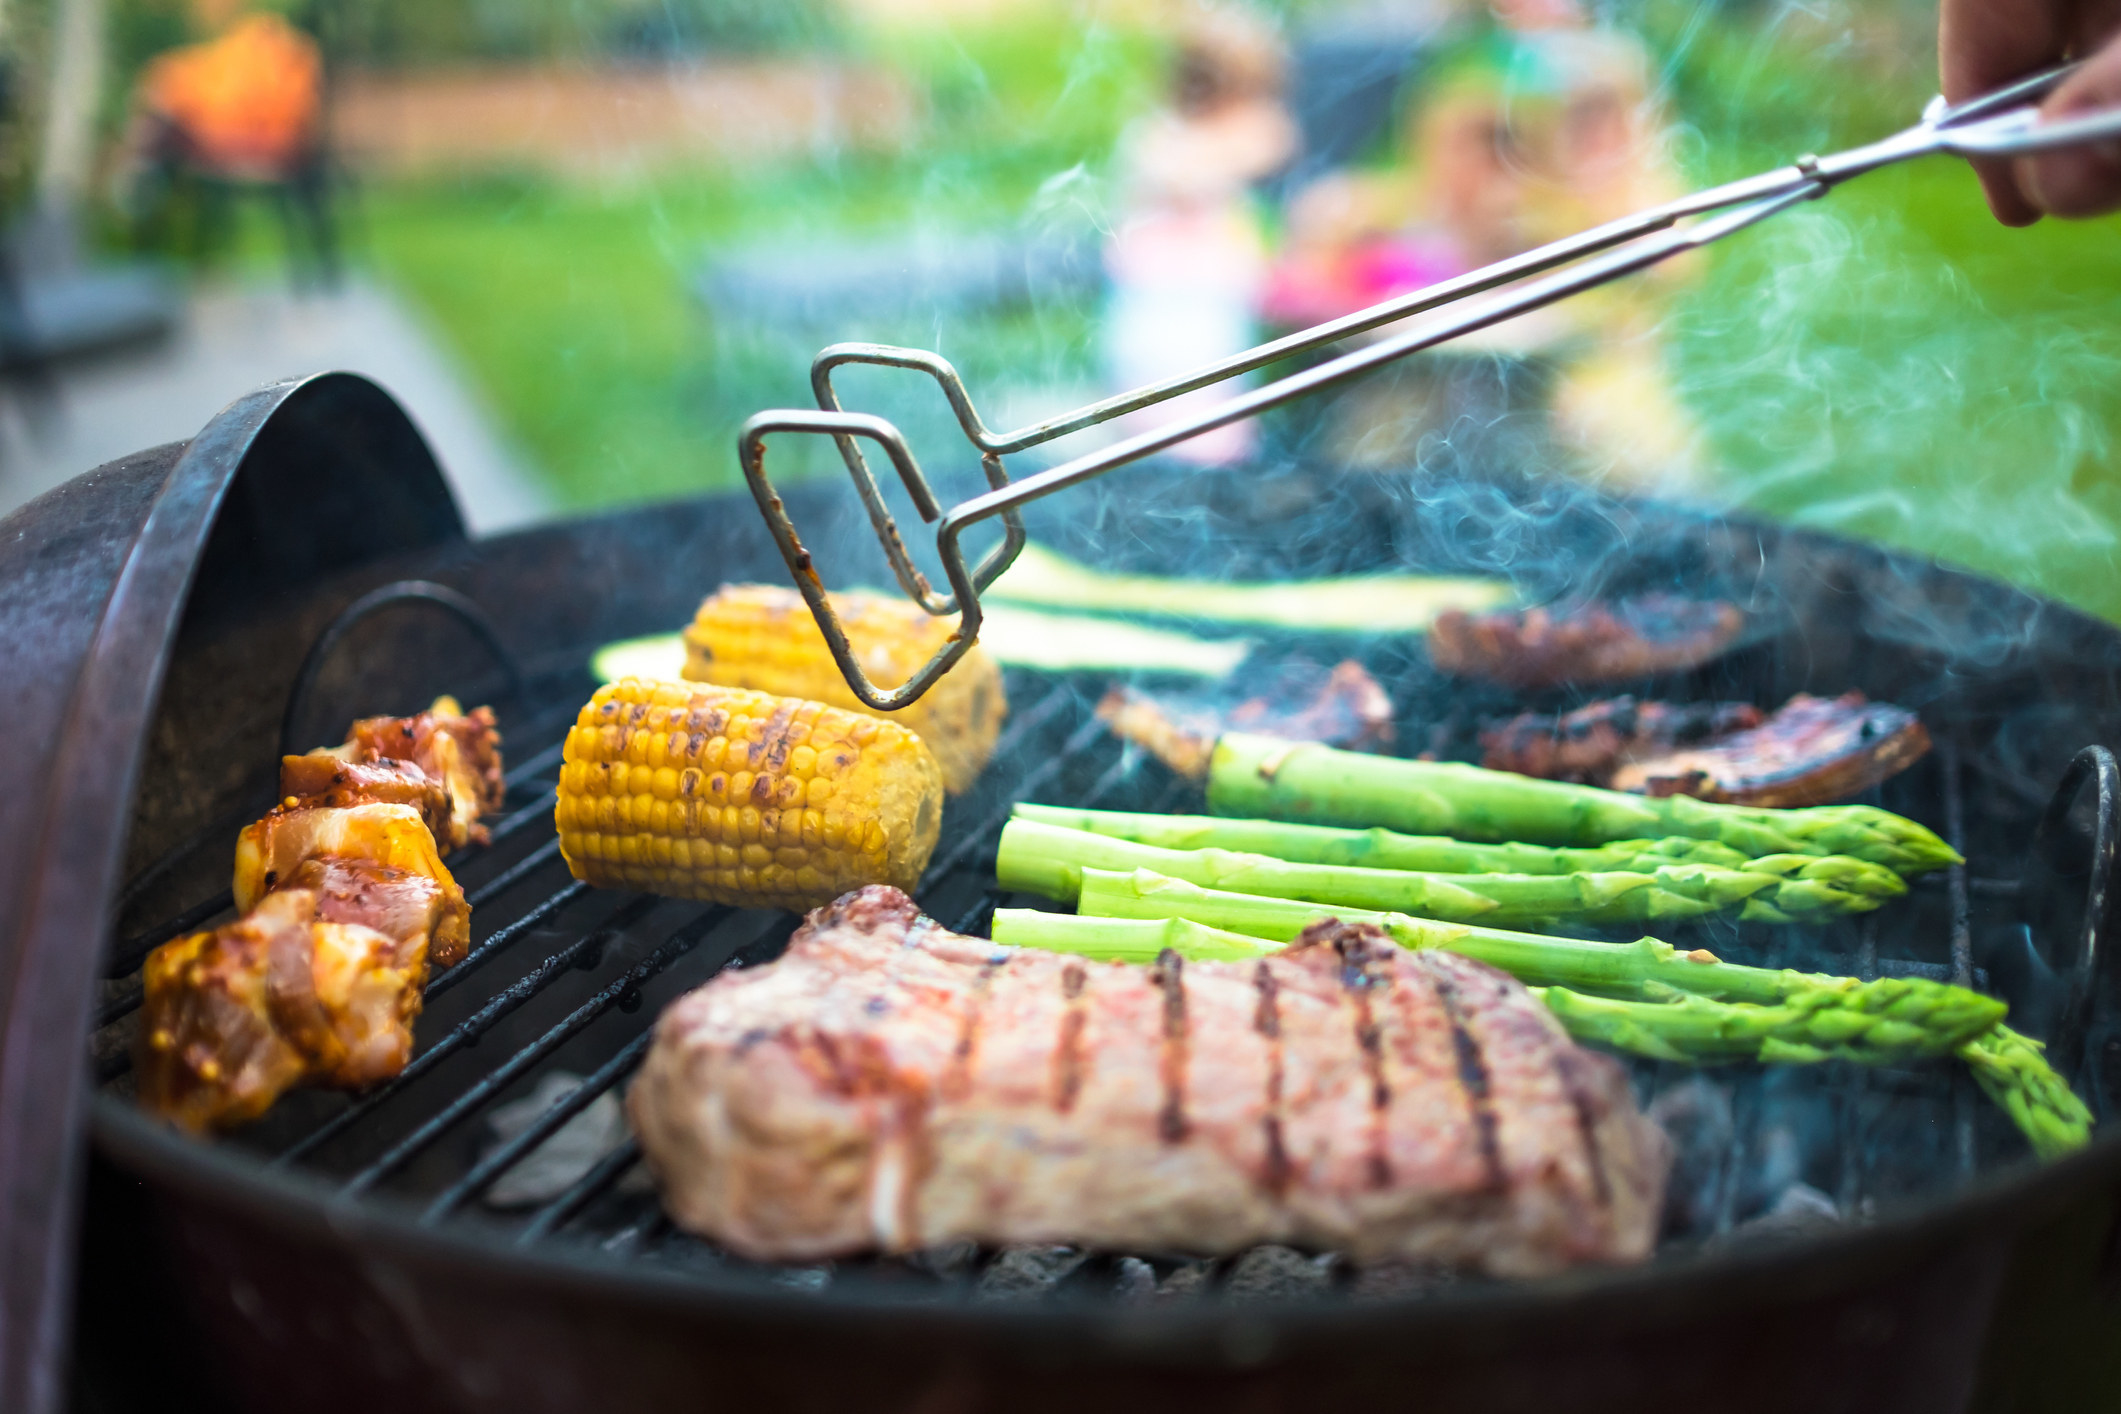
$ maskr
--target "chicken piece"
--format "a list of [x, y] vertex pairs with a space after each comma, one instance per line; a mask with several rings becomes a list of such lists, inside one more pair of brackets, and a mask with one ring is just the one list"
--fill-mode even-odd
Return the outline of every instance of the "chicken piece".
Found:
[[1930, 748], [1929, 734], [1913, 713], [1892, 704], [1869, 702], [1863, 693], [1853, 691], [1834, 699], [1798, 694], [1759, 725], [1694, 748], [1681, 749], [1620, 765], [1609, 782], [1611, 788], [1658, 796], [1685, 794], [1713, 801], [1777, 807], [1808, 806], [1846, 800], [1918, 761]]
[[318, 897], [315, 916], [326, 922], [362, 925], [390, 939], [394, 946], [393, 964], [416, 970], [418, 983], [424, 987], [430, 962], [435, 961], [433, 940], [439, 933], [452, 939], [451, 950], [438, 961], [445, 967], [462, 956], [451, 920], [456, 895], [440, 881], [427, 875], [357, 859], [329, 857], [304, 860], [279, 887], [314, 892]]
[[334, 808], [371, 803], [400, 804], [415, 808], [437, 841], [452, 839], [454, 803], [446, 787], [411, 760], [350, 761], [332, 751], [321, 749], [305, 754], [282, 757], [280, 785], [281, 809]]
[[143, 970], [144, 997], [136, 1060], [138, 1093], [143, 1106], [191, 1133], [228, 1128], [258, 1117], [287, 1089], [305, 1083], [359, 1089], [400, 1072], [411, 1055], [411, 1023], [420, 1011], [424, 956], [401, 964], [399, 943], [365, 925], [319, 919], [320, 894], [313, 889], [287, 888], [270, 894], [245, 916], [220, 928], [194, 934], [155, 950]]
[[436, 831], [436, 837], [448, 850], [486, 841], [486, 831], [478, 820], [500, 808], [505, 794], [499, 736], [491, 709], [483, 706], [466, 715], [454, 697], [438, 697], [428, 711], [405, 718], [381, 717], [356, 720], [344, 745], [331, 751], [349, 762], [410, 761], [431, 779], [440, 782], [452, 801], [447, 833]]
[[754, 1259], [807, 1261], [872, 1250], [903, 1252], [958, 1240], [1219, 1254], [1270, 1242], [1339, 1250], [1361, 1261], [1401, 1260], [1531, 1276], [1583, 1263], [1641, 1261], [1654, 1240], [1668, 1155], [1662, 1135], [1638, 1110], [1620, 1065], [1576, 1046], [1543, 1007], [1509, 976], [1452, 952], [1400, 950], [1375, 929], [1322, 921], [1284, 952], [1259, 961], [1184, 963], [1170, 951], [1152, 968], [1008, 948], [944, 931], [895, 888], [869, 886], [811, 914], [777, 962], [723, 974], [669, 1007], [626, 1104], [673, 1220]]
[[1743, 612], [1730, 602], [1654, 594], [1614, 604], [1592, 604], [1559, 610], [1543, 607], [1475, 615], [1452, 609], [1439, 614], [1428, 635], [1431, 659], [1442, 671], [1524, 689], [1537, 689], [1572, 683], [1618, 682], [1692, 668], [1719, 656], [1733, 646], [1746, 624]]
[[[808, 605], [794, 588], [758, 584], [725, 585], [702, 603], [692, 623], [685, 628], [685, 679], [819, 701], [843, 710], [871, 713], [847, 684]], [[958, 795], [970, 789], [989, 760], [1008, 709], [1000, 667], [976, 644], [920, 700], [891, 713], [874, 713], [914, 731], [935, 756], [947, 792]], [[956, 634], [957, 617], [934, 617], [913, 602], [881, 594], [853, 591], [828, 596], [861, 665], [872, 681], [888, 688], [908, 680]]]
[[1383, 689], [1358, 661], [1344, 659], [1320, 680], [1314, 665], [1291, 664], [1260, 694], [1229, 705], [1195, 695], [1155, 694], [1125, 685], [1115, 685], [1099, 703], [1096, 712], [1114, 734], [1143, 747], [1181, 776], [1201, 781], [1207, 777], [1215, 744], [1224, 731], [1244, 731], [1296, 741], [1315, 741], [1357, 751], [1388, 746], [1394, 739], [1393, 708]]
[[1746, 703], [1671, 704], [1624, 696], [1597, 702], [1560, 716], [1524, 713], [1482, 733], [1484, 767], [1554, 780], [1605, 786], [1619, 766], [1629, 760], [1660, 755], [1677, 748], [1710, 742], [1759, 725], [1764, 717], [1758, 708]]
[[338, 808], [277, 809], [244, 829], [238, 839], [233, 885], [235, 907], [246, 914], [307, 861], [322, 859], [360, 861], [432, 880], [440, 892], [436, 921], [427, 951], [430, 962], [443, 967], [461, 958], [468, 947], [470, 909], [461, 890], [438, 855], [434, 838], [415, 809], [406, 805], [378, 803]]

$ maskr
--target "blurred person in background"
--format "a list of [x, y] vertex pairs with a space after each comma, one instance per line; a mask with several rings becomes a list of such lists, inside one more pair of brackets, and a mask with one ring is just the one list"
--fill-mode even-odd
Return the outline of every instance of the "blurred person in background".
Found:
[[[1180, 23], [1165, 101], [1122, 133], [1117, 159], [1121, 214], [1104, 254], [1110, 292], [1104, 325], [1105, 360], [1111, 385], [1122, 390], [1163, 380], [1244, 350], [1256, 341], [1255, 313], [1266, 276], [1267, 254], [1252, 185], [1282, 167], [1296, 153], [1297, 128], [1281, 103], [1285, 53], [1272, 26], [1244, 8], [1195, 9]], [[1255, 431], [1248, 420], [1178, 443], [1169, 455], [1204, 465], [1225, 465], [1246, 456]], [[1130, 436], [1222, 402], [1228, 387], [1210, 387], [1128, 415], [1120, 424]]]
[[[1335, 173], [1299, 193], [1288, 210], [1288, 244], [1270, 279], [1265, 309], [1269, 321], [1289, 327], [1319, 322], [1459, 275], [1676, 194], [1679, 186], [1664, 143], [1665, 120], [1653, 98], [1648, 54], [1633, 36], [1590, 27], [1574, 0], [1502, 0], [1469, 18], [1470, 30], [1413, 81], [1393, 162], [1375, 170]], [[1685, 490], [1700, 476], [1700, 436], [1668, 382], [1659, 332], [1670, 290], [1688, 275], [1683, 265], [1455, 341], [1447, 358], [1478, 352], [1552, 366], [1551, 431], [1587, 472], [1640, 489]], [[1343, 428], [1343, 443], [1369, 441], [1400, 457], [1424, 431], [1450, 427], [1457, 409], [1413, 408], [1411, 424], [1396, 437]], [[1349, 401], [1345, 414], [1354, 423], [1389, 421], [1396, 389], [1383, 385]]]
[[285, 200], [291, 227], [299, 217], [313, 228], [306, 233], [328, 275], [333, 256], [323, 204], [322, 137], [323, 65], [317, 42], [275, 12], [249, 9], [241, 0], [192, 0], [193, 29], [205, 38], [155, 57], [138, 80], [121, 178], [123, 206], [144, 224], [160, 219], [179, 186], [187, 181], [270, 189]]

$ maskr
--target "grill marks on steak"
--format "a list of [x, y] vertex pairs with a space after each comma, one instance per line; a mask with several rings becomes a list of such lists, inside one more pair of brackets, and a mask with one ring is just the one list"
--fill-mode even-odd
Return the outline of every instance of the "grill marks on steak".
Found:
[[763, 1260], [799, 1260], [968, 1239], [1000, 1245], [1064, 1241], [1114, 1249], [1228, 1252], [1270, 1241], [1336, 1249], [1362, 1260], [1412, 1260], [1519, 1274], [1646, 1256], [1654, 1233], [1665, 1164], [1662, 1136], [1639, 1114], [1617, 1065], [1578, 1048], [1514, 980], [1453, 953], [1405, 953], [1371, 928], [1318, 924], [1284, 954], [1248, 963], [1183, 963], [1172, 953], [1148, 968], [1006, 949], [939, 929], [896, 889], [864, 888], [811, 915], [779, 962], [718, 978], [670, 1007], [627, 1104], [677, 1223]]

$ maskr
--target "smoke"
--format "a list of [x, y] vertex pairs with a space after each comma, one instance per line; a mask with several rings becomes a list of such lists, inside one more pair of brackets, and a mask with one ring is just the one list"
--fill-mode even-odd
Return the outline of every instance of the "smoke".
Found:
[[1685, 398], [1705, 425], [1718, 460], [1721, 493], [1734, 505], [1953, 561], [2118, 617], [2121, 599], [2110, 586], [2116, 544], [2112, 430], [2121, 411], [2121, 291], [2098, 265], [2076, 259], [2089, 232], [2005, 233], [1989, 224], [1964, 168], [1939, 165], [1875, 176], [1737, 239], [1677, 321], [1675, 345]]

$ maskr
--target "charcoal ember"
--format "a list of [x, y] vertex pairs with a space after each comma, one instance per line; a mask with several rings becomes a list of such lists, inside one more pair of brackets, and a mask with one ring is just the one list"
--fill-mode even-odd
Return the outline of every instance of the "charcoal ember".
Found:
[[[508, 1209], [548, 1202], [568, 1189], [628, 1138], [626, 1124], [617, 1098], [607, 1090], [566, 1121], [549, 1137], [502, 1174], [482, 1197], [487, 1206]], [[554, 1106], [575, 1093], [583, 1078], [561, 1070], [544, 1075], [529, 1096], [495, 1108], [488, 1121], [489, 1137], [482, 1151], [482, 1158], [514, 1140]]]
[[1407, 1263], [1383, 1263], [1361, 1267], [1354, 1274], [1349, 1287], [1350, 1295], [1359, 1300], [1394, 1300], [1417, 1299], [1437, 1295], [1455, 1286], [1460, 1275], [1447, 1267]]
[[805, 1292], [821, 1292], [831, 1285], [834, 1273], [832, 1265], [828, 1264], [780, 1269], [774, 1273], [772, 1280], [774, 1284]]
[[1843, 1216], [1834, 1201], [1820, 1190], [1803, 1183], [1794, 1183], [1785, 1188], [1766, 1209], [1733, 1227], [1730, 1232], [1719, 1239], [1719, 1243], [1749, 1244], [1758, 1242], [1790, 1240], [1832, 1231], [1843, 1225]]
[[1799, 694], [1757, 726], [1691, 748], [1682, 747], [1629, 760], [1613, 772], [1609, 783], [1613, 788], [1656, 796], [1687, 794], [1707, 800], [1776, 807], [1815, 805], [1848, 799], [1917, 762], [1931, 748], [1928, 732], [1912, 712], [1892, 704], [1872, 702], [1854, 690], [1833, 699]]
[[1164, 1277], [1157, 1285], [1156, 1295], [1160, 1302], [1182, 1302], [1197, 1299], [1212, 1289], [1217, 1265], [1214, 1261], [1197, 1260], [1182, 1264]]
[[982, 1271], [974, 1292], [977, 1299], [1002, 1301], [1036, 1299], [1052, 1294], [1088, 1260], [1088, 1254], [1081, 1249], [1065, 1246], [1017, 1246], [1003, 1249]]
[[1661, 1231], [1666, 1238], [1702, 1237], [1713, 1231], [1720, 1205], [1728, 1159], [1737, 1133], [1729, 1089], [1697, 1075], [1659, 1094], [1646, 1109], [1650, 1119], [1662, 1128], [1671, 1143], [1672, 1163], [1666, 1186]]
[[1651, 594], [1624, 601], [1477, 614], [1452, 609], [1439, 615], [1428, 632], [1430, 659], [1444, 672], [1524, 689], [1624, 681], [1690, 669], [1714, 659], [1734, 646], [1745, 627], [1745, 615], [1734, 603], [1665, 594]]
[[969, 1275], [979, 1255], [979, 1245], [968, 1239], [960, 1239], [920, 1250], [905, 1257], [907, 1265], [941, 1280], [952, 1280]]
[[1329, 1253], [1313, 1257], [1284, 1246], [1268, 1244], [1251, 1248], [1235, 1260], [1223, 1285], [1224, 1296], [1233, 1301], [1258, 1301], [1301, 1298], [1321, 1294], [1331, 1288], [1336, 1259]]
[[1669, 703], [1619, 696], [1560, 715], [1524, 713], [1482, 731], [1483, 766], [1547, 779], [1606, 786], [1618, 769], [1631, 760], [1712, 741], [1761, 725], [1763, 713], [1748, 703]]
[[1154, 1267], [1139, 1257], [1126, 1256], [1119, 1258], [1115, 1266], [1112, 1294], [1115, 1299], [1124, 1303], [1137, 1304], [1153, 1301], [1157, 1295], [1158, 1283]]
[[1395, 740], [1392, 702], [1377, 681], [1355, 659], [1344, 660], [1328, 671], [1301, 659], [1286, 662], [1247, 684], [1260, 690], [1239, 700], [1227, 690], [1185, 693], [1154, 693], [1118, 684], [1098, 703], [1097, 714], [1115, 734], [1144, 748], [1188, 780], [1206, 778], [1216, 740], [1226, 731], [1239, 731], [1302, 741], [1316, 741], [1350, 750], [1376, 750]]

